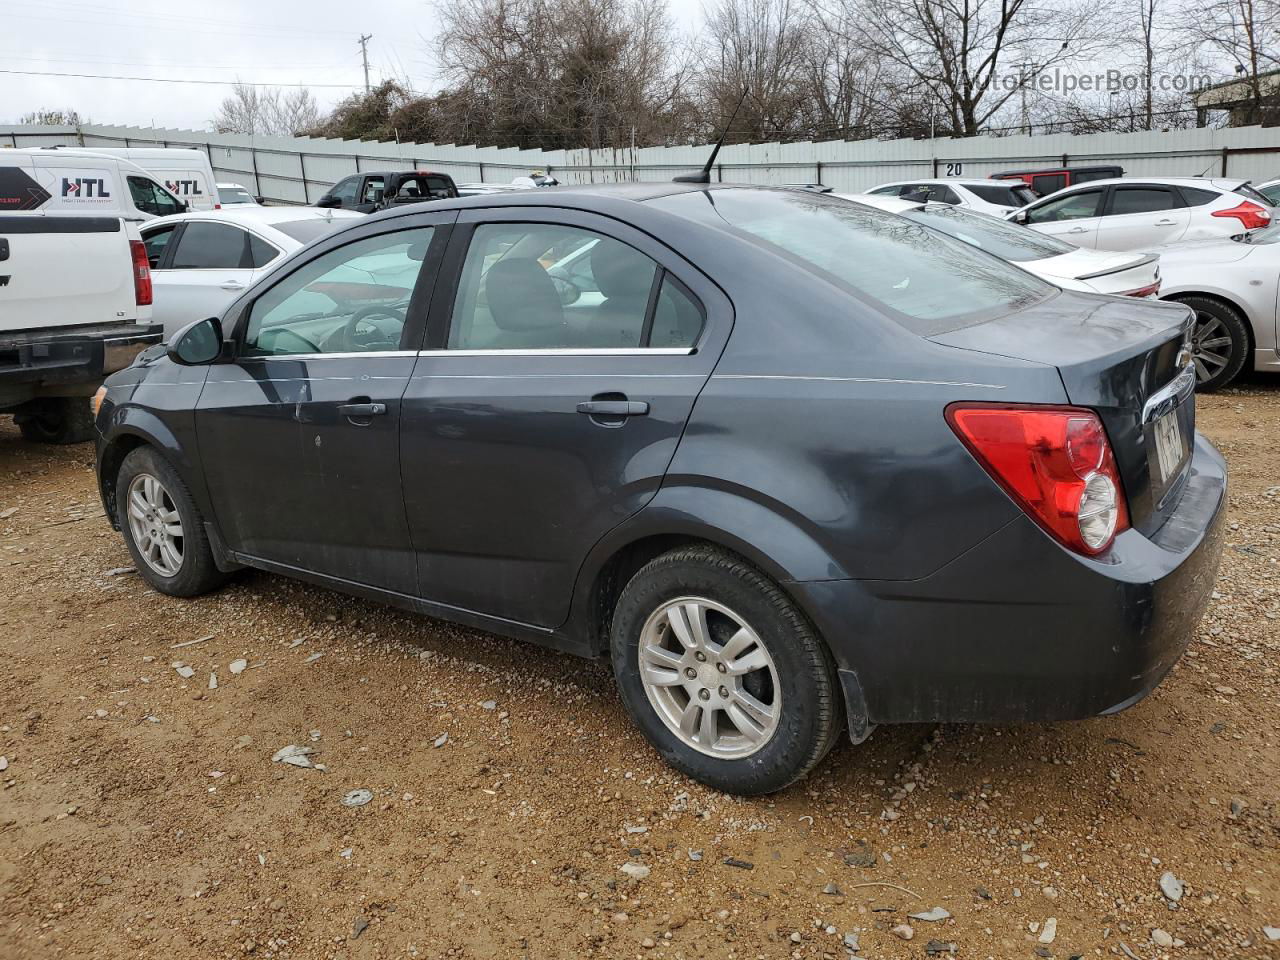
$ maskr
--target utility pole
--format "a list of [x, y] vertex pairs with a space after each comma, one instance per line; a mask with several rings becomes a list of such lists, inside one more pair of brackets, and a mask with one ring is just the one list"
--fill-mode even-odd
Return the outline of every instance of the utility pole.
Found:
[[367, 43], [372, 37], [372, 35], [362, 35], [358, 41], [361, 47], [364, 77], [364, 86], [367, 95], [370, 91], [369, 68], [367, 50]]

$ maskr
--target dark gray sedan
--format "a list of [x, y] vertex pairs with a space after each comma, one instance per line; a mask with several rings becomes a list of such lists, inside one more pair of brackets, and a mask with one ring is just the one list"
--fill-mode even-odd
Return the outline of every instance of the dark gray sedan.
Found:
[[674, 767], [722, 790], [755, 794], [784, 788], [818, 763], [843, 732], [859, 742], [880, 722], [1065, 720], [1120, 710], [1151, 692], [1184, 650], [1210, 594], [1219, 559], [1227, 479], [1221, 457], [1196, 431], [1186, 307], [1061, 291], [976, 249], [888, 213], [809, 192], [664, 183], [599, 190], [530, 191], [419, 205], [366, 218], [303, 249], [250, 288], [221, 318], [201, 319], [109, 381], [98, 399], [98, 470], [103, 500], [148, 583], [181, 597], [213, 590], [241, 566], [274, 572], [590, 657], [611, 656], [624, 704], [649, 740]]

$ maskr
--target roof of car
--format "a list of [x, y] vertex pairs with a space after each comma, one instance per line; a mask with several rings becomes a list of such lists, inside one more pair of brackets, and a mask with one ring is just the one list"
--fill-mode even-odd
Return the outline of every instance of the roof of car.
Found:
[[943, 185], [1017, 187], [1021, 184], [998, 180], [983, 178], [944, 178], [931, 177], [927, 178], [904, 179], [877, 185], [877, 187], [901, 184], [938, 184]]
[[928, 205], [923, 201], [918, 201], [883, 195], [832, 193], [838, 198], [871, 206], [893, 213], [900, 213], [910, 210], [922, 208]]
[[[1144, 184], [1187, 186], [1192, 187], [1207, 187], [1228, 192], [1247, 182], [1243, 179], [1233, 178], [1181, 177], [1140, 177], [1126, 176], [1126, 177], [1091, 180], [1072, 185], [1065, 190], [1074, 192], [1085, 188], [1110, 185], [1140, 186]], [[1055, 195], [1050, 193], [1046, 197]]]
[[218, 221], [235, 224], [268, 226], [308, 219], [362, 219], [365, 215], [350, 211], [299, 206], [274, 206], [235, 205], [216, 210], [194, 211], [162, 217], [143, 225], [144, 229], [160, 222], [167, 223], [194, 220]]

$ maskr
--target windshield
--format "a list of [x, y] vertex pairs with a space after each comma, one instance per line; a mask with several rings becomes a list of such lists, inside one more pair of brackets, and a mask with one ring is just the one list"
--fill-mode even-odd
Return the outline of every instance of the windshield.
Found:
[[1071, 253], [1079, 248], [1064, 241], [1012, 223], [982, 214], [967, 211], [948, 205], [930, 204], [921, 208], [905, 211], [902, 216], [947, 234], [970, 245], [987, 251], [1003, 259], [1015, 262], [1028, 262]]
[[717, 189], [671, 195], [648, 201], [670, 212], [732, 232], [886, 309], [905, 327], [924, 336], [964, 326], [968, 317], [1004, 314], [1047, 297], [1055, 289], [1027, 273], [970, 246], [884, 211], [831, 196], [784, 190]]
[[987, 202], [1006, 206], [1017, 207], [1023, 206], [1037, 198], [1037, 194], [1028, 186], [1024, 184], [1008, 184], [993, 183], [989, 184], [966, 184], [966, 189], [973, 193], [981, 199]]
[[218, 194], [220, 202], [225, 205], [244, 204], [252, 204], [256, 202], [252, 196], [244, 189], [236, 187], [218, 187]]
[[276, 223], [270, 226], [303, 244], [308, 243], [338, 226], [351, 221], [343, 218], [316, 217], [309, 219]]

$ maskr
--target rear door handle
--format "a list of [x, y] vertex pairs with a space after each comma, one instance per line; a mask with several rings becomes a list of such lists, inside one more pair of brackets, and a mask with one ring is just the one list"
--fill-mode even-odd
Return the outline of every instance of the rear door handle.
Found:
[[1168, 219], [1161, 219], [1163, 220], [1156, 221], [1155, 225], [1174, 225], [1176, 221]]
[[623, 417], [647, 415], [649, 411], [648, 402], [623, 400], [593, 400], [577, 403], [577, 412], [593, 416], [604, 416]]
[[347, 417], [368, 417], [386, 414], [387, 410], [386, 404], [378, 402], [353, 402], [338, 405], [337, 409], [340, 414]]
[[244, 283], [234, 280], [230, 280], [221, 284], [221, 289], [232, 291], [245, 290], [246, 286]]

